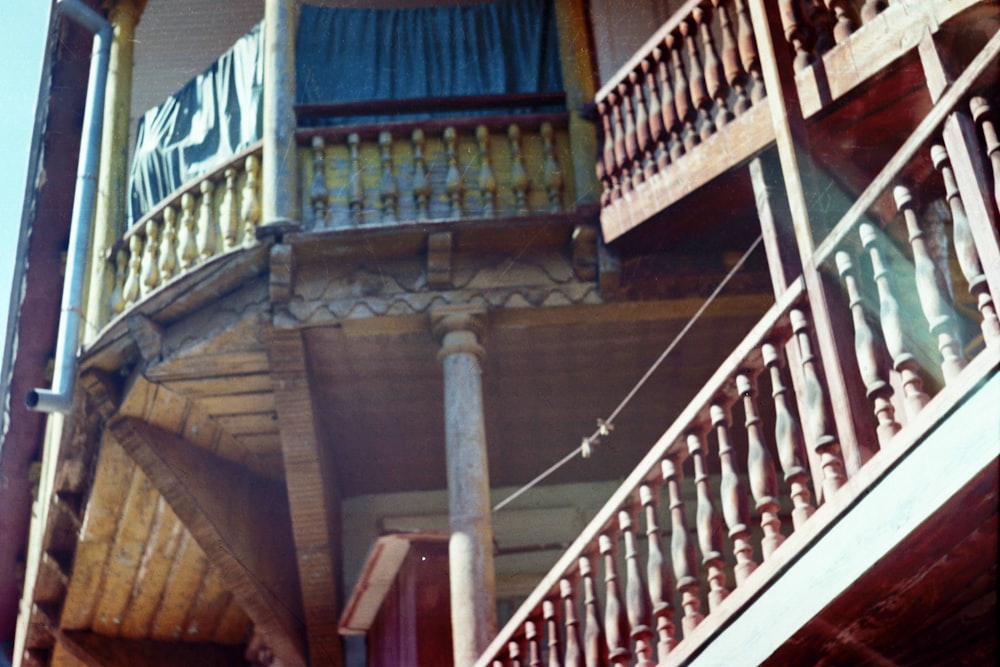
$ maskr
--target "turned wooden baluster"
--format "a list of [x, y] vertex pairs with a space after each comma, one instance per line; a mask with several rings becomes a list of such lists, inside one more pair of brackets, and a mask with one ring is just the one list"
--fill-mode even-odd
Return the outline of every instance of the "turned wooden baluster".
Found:
[[578, 562], [579, 570], [584, 586], [585, 623], [584, 638], [584, 644], [586, 663], [587, 667], [602, 667], [607, 664], [607, 645], [604, 639], [604, 632], [599, 607], [599, 602], [593, 572], [593, 567], [589, 556], [580, 557]]
[[[645, 177], [647, 180], [653, 176], [657, 170], [666, 165], [666, 140], [663, 122], [663, 114], [657, 82], [657, 58], [651, 55], [643, 60], [641, 64], [645, 79], [648, 98], [647, 106], [648, 110], [649, 143], [647, 156]], [[654, 53], [660, 50], [655, 48]]]
[[876, 334], [868, 319], [864, 299], [859, 288], [850, 253], [839, 250], [836, 254], [836, 261], [839, 273], [844, 281], [852, 316], [855, 335], [855, 352], [861, 377], [866, 389], [867, 396], [872, 402], [877, 424], [877, 431], [880, 447], [886, 447], [893, 436], [901, 429], [895, 418], [895, 410], [891, 401], [893, 390], [888, 377], [888, 362], [885, 358], [882, 345], [876, 338]]
[[835, 44], [833, 35], [834, 17], [827, 9], [824, 0], [801, 0], [802, 13], [806, 20], [805, 25], [807, 31], [811, 27], [810, 36], [813, 40], [813, 53], [817, 56], [821, 56], [832, 48]]
[[875, 227], [869, 223], [860, 223], [859, 234], [861, 241], [871, 260], [873, 277], [875, 281], [879, 297], [880, 322], [884, 340], [895, 370], [900, 374], [903, 391], [904, 406], [909, 417], [913, 417], [929, 402], [929, 397], [923, 390], [923, 385], [915, 358], [906, 348], [904, 333], [905, 329], [893, 285], [893, 277], [883, 259]]
[[693, 463], [695, 478], [697, 503], [696, 524], [699, 548], [702, 555], [702, 563], [707, 570], [709, 610], [714, 610], [730, 593], [725, 586], [726, 578], [724, 570], [725, 564], [722, 548], [722, 530], [721, 519], [711, 495], [711, 488], [705, 458], [706, 452], [702, 434], [694, 432], [687, 435], [687, 444]]
[[[696, 8], [694, 15], [700, 27], [701, 39], [704, 56], [704, 67], [708, 96], [715, 102], [716, 110], [714, 121], [716, 128], [721, 128], [733, 119], [733, 114], [728, 107], [729, 85], [724, 75], [722, 63], [718, 54], [712, 30], [712, 21], [713, 1], [705, 0], [700, 7]], [[720, 14], [720, 22], [724, 18]]]
[[618, 517], [625, 545], [626, 569], [626, 603], [628, 623], [631, 630], [630, 635], [634, 645], [635, 664], [639, 667], [654, 667], [651, 620], [652, 616], [651, 605], [639, 560], [639, 554], [633, 522], [634, 518], [631, 509], [619, 510]]
[[[631, 71], [628, 76], [629, 84], [629, 92], [628, 99], [632, 105], [632, 123], [633, 127], [632, 134], [633, 151], [629, 159], [631, 164], [633, 187], [637, 187], [644, 181], [643, 159], [649, 143], [649, 134], [648, 119], [643, 90], [642, 82], [637, 71]], [[629, 134], [628, 123], [626, 129], [627, 147]]]
[[736, 378], [737, 391], [742, 397], [746, 421], [745, 426], [748, 438], [748, 462], [747, 467], [751, 490], [760, 516], [760, 522], [763, 534], [761, 543], [762, 555], [766, 561], [782, 543], [784, 538], [780, 531], [779, 502], [777, 480], [773, 460], [765, 444], [763, 431], [755, 400], [756, 388], [750, 376], [746, 374], [739, 374]]
[[612, 200], [612, 190], [610, 178], [608, 178], [604, 165], [602, 157], [598, 155], [595, 161], [595, 172], [597, 180], [601, 185], [600, 204], [602, 208], [608, 207]]
[[323, 136], [313, 136], [311, 145], [313, 154], [313, 176], [309, 195], [313, 216], [313, 229], [320, 229], [326, 226], [327, 215], [329, 210], [329, 201], [330, 193], [326, 181], [325, 143]]
[[661, 47], [654, 49], [653, 54], [657, 64], [657, 77], [661, 103], [661, 115], [665, 134], [664, 141], [664, 152], [658, 156], [658, 168], [662, 170], [669, 162], [677, 160], [685, 152], [680, 136], [681, 126], [675, 103], [674, 88], [670, 73], [671, 67], [671, 48], [667, 45], [673, 43], [673, 37], [667, 37]]
[[142, 260], [142, 269], [140, 279], [140, 293], [144, 296], [156, 288], [160, 283], [160, 278], [157, 260], [160, 238], [160, 224], [155, 220], [149, 220], [146, 226], [147, 237]]
[[954, 380], [965, 365], [965, 361], [943, 272], [931, 254], [927, 239], [916, 214], [914, 198], [908, 187], [900, 185], [893, 189], [894, 200], [905, 221], [913, 254], [915, 280], [920, 303], [929, 325], [929, 332], [936, 337], [942, 361], [941, 367], [946, 381]]
[[522, 667], [520, 645], [515, 641], [508, 642], [508, 667]]
[[795, 8], [796, 0], [779, 0], [778, 4], [786, 40], [792, 47], [795, 53], [793, 64], [795, 71], [801, 71], [814, 62], [814, 57], [807, 47], [809, 34], [807, 28], [799, 16]]
[[[623, 82], [618, 85], [623, 132], [625, 161], [619, 165], [623, 180], [631, 178], [631, 185], [633, 189], [641, 182], [641, 175], [636, 174], [633, 168], [636, 164], [638, 151], [637, 144], [637, 135], [635, 117], [635, 111], [633, 105], [633, 91], [630, 85]], [[634, 83], [631, 79], [629, 83]]]
[[684, 503], [681, 497], [680, 484], [682, 474], [680, 464], [672, 458], [666, 458], [661, 463], [662, 476], [667, 486], [670, 503], [672, 531], [671, 540], [671, 554], [676, 586], [681, 595], [681, 602], [684, 612], [682, 627], [686, 638], [704, 618], [700, 611], [699, 586], [694, 543], [690, 540], [684, 510]]
[[541, 652], [539, 642], [538, 631], [536, 623], [532, 620], [525, 621], [525, 635], [527, 651], [527, 667], [542, 667]]
[[840, 44], [849, 38], [857, 28], [853, 13], [853, 10], [847, 0], [824, 0], [827, 11], [833, 15], [836, 22], [833, 28], [833, 36], [836, 43]]
[[608, 94], [608, 101], [611, 118], [611, 122], [613, 159], [611, 172], [616, 193], [613, 198], [616, 199], [620, 196], [630, 192], [630, 180], [627, 174], [622, 170], [626, 161], [625, 146], [625, 133], [622, 120], [621, 109], [621, 97], [614, 91]]
[[496, 215], [497, 182], [491, 166], [489, 147], [489, 132], [487, 126], [479, 125], [475, 131], [480, 169], [478, 183], [484, 217], [492, 217]]
[[981, 329], [986, 346], [1000, 346], [1000, 325], [995, 304], [987, 282], [973, 237], [970, 225], [948, 154], [944, 146], [936, 143], [931, 149], [931, 155], [936, 169], [940, 172], [945, 185], [946, 197], [950, 208], [953, 225], [953, 237], [957, 259], [968, 286], [969, 291], [976, 299], [981, 318]]
[[522, 215], [528, 213], [527, 202], [528, 178], [524, 163], [520, 141], [521, 135], [519, 126], [513, 123], [508, 130], [508, 137], [510, 142], [512, 167], [511, 174], [511, 186], [515, 199], [515, 210], [517, 214]]
[[175, 208], [169, 206], [163, 210], [164, 222], [160, 247], [160, 253], [158, 261], [161, 281], [165, 283], [171, 279], [176, 273], [178, 264], [176, 243], [177, 233], [177, 217]]
[[133, 234], [129, 240], [129, 252], [127, 276], [123, 286], [123, 299], [126, 305], [132, 305], [138, 301], [140, 290], [141, 260], [143, 247], [143, 241], [139, 234]]
[[741, 64], [750, 77], [751, 86], [750, 91], [750, 99], [752, 103], [757, 103], [765, 97], [766, 93], [759, 56], [753, 31], [752, 24], [746, 4], [746, 0], [736, 0], [737, 18], [737, 38]]
[[398, 218], [398, 201], [399, 193], [393, 166], [392, 149], [392, 136], [390, 132], [384, 131], [379, 134], [378, 138], [380, 149], [381, 165], [382, 169], [379, 190], [382, 207], [382, 221], [389, 223], [395, 222]]
[[736, 470], [734, 458], [735, 451], [733, 447], [729, 431], [729, 419], [726, 408], [719, 404], [711, 404], [710, 409], [710, 417], [719, 442], [719, 456], [721, 469], [720, 492], [723, 514], [732, 544], [735, 559], [734, 574], [737, 586], [743, 583], [749, 575], [756, 569], [757, 565], [753, 558], [753, 548], [750, 535], [747, 491], [741, 478]]
[[220, 218], [219, 222], [223, 235], [223, 244], [224, 250], [229, 251], [235, 248], [239, 242], [240, 224], [236, 188], [236, 168], [229, 167], [224, 170], [225, 188], [220, 207]]
[[181, 269], [188, 269], [192, 267], [197, 259], [198, 251], [196, 242], [195, 221], [195, 202], [193, 194], [186, 192], [181, 196], [180, 242], [179, 247], [180, 263]]
[[[732, 112], [728, 114], [728, 120], [743, 113], [748, 109], [750, 104], [746, 91], [747, 79], [747, 74], [742, 65], [736, 39], [731, 20], [727, 0], [711, 0], [719, 19], [720, 29], [722, 36], [721, 55], [722, 67], [726, 82], [735, 94]], [[724, 107], [724, 102], [718, 106], [720, 110]], [[720, 126], [725, 122], [719, 122]]]
[[614, 544], [613, 538], [607, 534], [600, 534], [599, 539], [599, 551], [603, 558], [605, 578], [605, 604], [604, 627], [609, 660], [611, 665], [619, 665], [623, 667], [629, 663], [630, 655], [628, 648], [627, 637], [629, 633], [628, 622], [619, 587]]
[[540, 132], [543, 144], [543, 181], [545, 185], [548, 199], [550, 212], [557, 213], [562, 210], [562, 199], [563, 183], [562, 174], [555, 156], [554, 133], [551, 123], [546, 122], [541, 124]]
[[775, 411], [775, 441], [785, 481], [788, 484], [793, 505], [792, 516], [794, 528], [799, 529], [812, 514], [814, 510], [808, 485], [809, 475], [800, 426], [790, 407], [788, 388], [784, 384], [781, 372], [781, 358], [777, 347], [769, 343], [762, 346], [762, 356], [765, 367], [769, 370]]
[[979, 127], [985, 141], [986, 151], [992, 168], [993, 184], [993, 197], [996, 208], [1000, 212], [1000, 137], [995, 123], [992, 118], [990, 102], [985, 98], [980, 96], [973, 96], [970, 101], [970, 111], [974, 120]]
[[577, 609], [573, 583], [564, 577], [560, 582], [560, 596], [563, 601], [563, 612], [566, 643], [564, 658], [564, 667], [584, 667], [584, 656], [579, 627], [580, 623], [577, 614]]
[[647, 578], [653, 615], [656, 619], [656, 629], [658, 637], [657, 652], [661, 664], [677, 643], [675, 638], [674, 609], [672, 602], [673, 584], [670, 571], [663, 551], [661, 533], [658, 522], [657, 511], [658, 498], [656, 488], [644, 483], [640, 488], [640, 501], [644, 508], [645, 515], [648, 554], [647, 563]]
[[813, 352], [808, 327], [808, 321], [803, 311], [794, 308], [790, 313], [790, 320], [798, 347], [803, 385], [805, 418], [803, 423], [809, 430], [811, 441], [820, 461], [822, 472], [823, 497], [828, 498], [843, 485], [846, 478], [839, 442], [830, 421], [825, 390], [820, 380], [818, 361]]
[[712, 99], [709, 95], [702, 58], [697, 45], [696, 36], [700, 25], [705, 19], [705, 11], [699, 6], [694, 9], [691, 17], [681, 22], [679, 28], [684, 38], [689, 64], [689, 84], [692, 103], [697, 111], [697, 118], [696, 123], [700, 123], [700, 138], [704, 140], [713, 134], [716, 129], [711, 114]]
[[888, 3], [884, 0], [865, 0], [861, 10], [861, 18], [863, 23], [867, 23], [876, 18], [878, 14], [885, 10], [888, 6]]
[[128, 266], [128, 254], [123, 245], [118, 248], [115, 254], [115, 259], [114, 282], [109, 301], [109, 305], [112, 313], [116, 315], [121, 313], [125, 310], [126, 304], [124, 297], [125, 287], [125, 281], [127, 280]]
[[245, 168], [247, 176], [242, 195], [241, 219], [243, 226], [243, 244], [249, 245], [255, 242], [255, 230], [260, 221], [261, 213], [261, 205], [259, 195], [259, 182], [260, 162], [256, 156], [252, 155], [245, 160]]
[[364, 189], [362, 169], [360, 162], [360, 135], [352, 132], [348, 137], [350, 171], [348, 187], [348, 199], [351, 221], [355, 226], [363, 224]]
[[[701, 142], [695, 128], [695, 122], [697, 111], [693, 104], [681, 53], [683, 38], [678, 39], [676, 35], [672, 34], [667, 36], [665, 42], [670, 50], [673, 68], [674, 100], [678, 119], [683, 127], [683, 145], [684, 151], [691, 150]], [[685, 21], [681, 24], [683, 33], [684, 27], [689, 24]]]
[[215, 210], [213, 205], [214, 185], [210, 180], [206, 179], [200, 183], [201, 201], [199, 215], [197, 240], [198, 254], [201, 261], [205, 261], [215, 254], [217, 241], [216, 223], [214, 214]]
[[413, 147], [414, 170], [413, 177], [413, 192], [415, 211], [416, 220], [425, 220], [429, 218], [430, 184], [424, 156], [425, 138], [423, 131], [415, 128], [411, 136]]
[[[614, 152], [614, 136], [612, 126], [612, 111], [609, 102], [600, 102], [598, 106], [598, 112], [602, 122], [602, 134], [603, 138], [602, 153], [598, 157], [598, 176], [604, 184], [607, 203], [619, 200], [621, 193], [616, 171]], [[610, 94], [609, 99], [614, 95]]]
[[545, 600], [543, 603], [543, 616], [546, 626], [547, 642], [547, 667], [563, 667], [563, 662], [558, 620], [556, 608], [556, 603], [551, 600]]

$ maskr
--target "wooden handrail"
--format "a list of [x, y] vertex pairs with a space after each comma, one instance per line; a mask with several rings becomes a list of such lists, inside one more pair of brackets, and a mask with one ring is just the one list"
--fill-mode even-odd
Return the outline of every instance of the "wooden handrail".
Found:
[[568, 124], [568, 112], [553, 112], [555, 113], [513, 114], [440, 118], [348, 125], [302, 128], [296, 129], [296, 138], [299, 144], [305, 145], [314, 137], [319, 136], [328, 140], [345, 138], [353, 133], [363, 137], [374, 137], [383, 132], [388, 132], [402, 136], [419, 128], [429, 134], [444, 132], [445, 128], [468, 129], [484, 126], [492, 130], [505, 130], [514, 123], [523, 129], [540, 127], [544, 123], [550, 123], [556, 128], [565, 128]]
[[413, 113], [425, 113], [498, 109], [509, 109], [523, 107], [564, 106], [566, 98], [564, 91], [555, 92], [439, 97], [369, 100], [299, 104], [294, 107], [298, 120], [331, 117], [348, 117]]
[[801, 304], [804, 297], [803, 282], [801, 278], [790, 285], [788, 289], [757, 323], [647, 453], [636, 467], [556, 563], [496, 636], [481, 656], [475, 667], [489, 667], [496, 656], [501, 654], [526, 621], [535, 616], [546, 598], [557, 595], [560, 580], [576, 571], [580, 557], [593, 551], [599, 535], [615, 521], [618, 512], [641, 485], [659, 473], [660, 462], [666, 457], [674, 454], [685, 455], [685, 435], [702, 423], [709, 424], [709, 404], [725, 393], [725, 384], [735, 375], [753, 365], [749, 360], [750, 354], [764, 343], [780, 338], [787, 339], [790, 333], [781, 331], [784, 318], [792, 309]]

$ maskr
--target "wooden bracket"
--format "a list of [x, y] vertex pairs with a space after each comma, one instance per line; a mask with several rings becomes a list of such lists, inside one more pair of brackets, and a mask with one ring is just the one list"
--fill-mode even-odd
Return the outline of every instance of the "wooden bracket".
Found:
[[294, 250], [290, 244], [275, 244], [270, 251], [270, 272], [269, 295], [272, 303], [287, 303], [292, 297], [294, 290], [295, 266]]
[[428, 286], [435, 289], [452, 288], [452, 250], [453, 244], [452, 233], [448, 232], [430, 233], [427, 240], [427, 266]]
[[154, 364], [161, 360], [164, 332], [164, 328], [145, 315], [136, 314], [128, 317], [127, 322], [130, 334], [138, 347], [144, 361], [147, 366]]

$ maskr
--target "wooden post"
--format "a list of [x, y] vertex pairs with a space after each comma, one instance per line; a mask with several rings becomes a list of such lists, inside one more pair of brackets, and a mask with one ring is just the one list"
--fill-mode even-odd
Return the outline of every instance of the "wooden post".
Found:
[[145, 4], [144, 0], [116, 0], [108, 16], [113, 30], [106, 90], [100, 152], [101, 158], [98, 174], [97, 197], [91, 242], [93, 253], [85, 310], [83, 342], [92, 340], [109, 317], [108, 304], [114, 281], [114, 261], [108, 261], [107, 253], [124, 231], [127, 212], [128, 148], [135, 29]]
[[485, 309], [459, 306], [434, 309], [431, 316], [435, 337], [442, 343], [438, 355], [444, 374], [444, 412], [450, 524], [449, 565], [454, 665], [471, 665], [486, 648], [497, 630], [495, 599], [494, 565], [487, 452], [482, 393], [481, 361], [486, 353], [481, 344], [485, 330]]
[[[848, 308], [843, 308], [844, 317], [834, 317], [832, 306], [839, 301], [836, 294], [817, 269], [809, 263], [816, 245], [805, 192], [812, 186], [812, 167], [804, 119], [798, 98], [790, 52], [781, 41], [781, 19], [773, 9], [767, 13], [763, 4], [751, 3], [749, 7], [760, 56], [762, 73], [765, 84], [790, 214], [804, 270], [803, 276], [814, 320], [814, 330], [847, 472], [853, 475], [875, 450], [874, 429], [863, 386], [857, 372], [852, 346], [846, 345], [842, 350], [839, 342], [851, 340]], [[807, 442], [814, 449], [817, 443]]]
[[293, 0], [265, 0], [264, 14], [265, 32], [263, 115], [262, 225], [269, 226], [298, 225], [300, 220], [298, 198], [298, 173], [295, 136], [296, 119], [293, 107], [296, 93], [295, 58], [295, 39], [297, 20], [297, 2]]

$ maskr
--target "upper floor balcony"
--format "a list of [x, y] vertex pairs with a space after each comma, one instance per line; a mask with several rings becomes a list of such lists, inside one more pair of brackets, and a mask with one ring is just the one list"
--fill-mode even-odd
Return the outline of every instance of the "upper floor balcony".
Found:
[[[571, 47], [572, 38], [560, 39], [556, 24], [567, 20], [552, 3], [524, 2], [421, 10], [389, 10], [377, 21], [378, 11], [304, 7], [295, 33], [294, 75], [268, 87], [262, 24], [255, 26], [200, 75], [148, 112], [132, 111], [134, 144], [128, 170], [126, 200], [105, 224], [112, 231], [105, 244], [97, 243], [98, 301], [88, 322], [99, 329], [115, 321], [122, 330], [128, 312], [170, 321], [181, 309], [198, 306], [206, 295], [186, 287], [207, 280], [223, 290], [261, 272], [268, 246], [283, 236], [295, 244], [317, 241], [350, 244], [361, 235], [450, 233], [455, 230], [542, 225], [565, 230], [567, 239], [578, 224], [592, 224], [595, 210], [589, 163], [594, 131], [573, 107], [586, 91], [559, 52]], [[155, 59], [167, 60], [177, 36], [170, 33], [172, 21], [160, 5], [150, 5], [141, 19], [156, 26], [137, 40], [132, 98], [145, 105], [168, 76], [156, 73]], [[343, 48], [343, 31], [365, 30], [367, 48]], [[280, 131], [264, 120], [269, 112], [295, 117]], [[409, 35], [405, 47], [386, 51], [400, 33]], [[433, 47], [437, 55], [427, 63], [422, 54]], [[466, 40], [451, 40], [455, 30], [466, 35]], [[196, 32], [189, 40], [204, 51]], [[283, 211], [267, 205], [281, 198]], [[240, 9], [234, 21], [248, 19]]]

